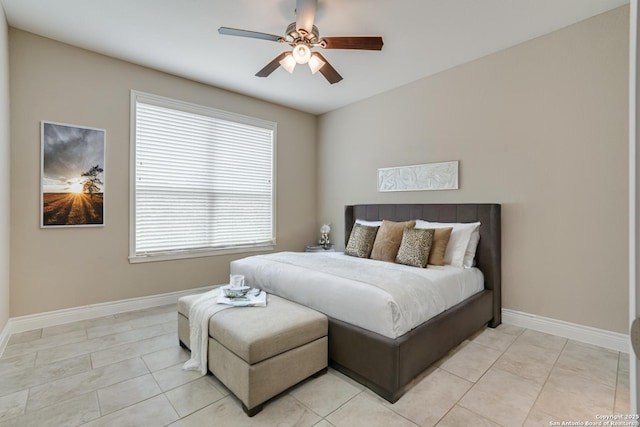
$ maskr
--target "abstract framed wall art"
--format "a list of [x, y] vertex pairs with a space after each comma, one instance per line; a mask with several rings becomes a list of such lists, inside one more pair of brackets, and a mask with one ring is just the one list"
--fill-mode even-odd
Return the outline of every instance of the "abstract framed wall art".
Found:
[[41, 121], [41, 228], [72, 227], [89, 227], [104, 226], [105, 172], [105, 152], [106, 130], [53, 122]]
[[378, 192], [403, 191], [444, 190], [458, 189], [458, 161], [443, 162], [399, 167], [383, 168], [378, 169]]

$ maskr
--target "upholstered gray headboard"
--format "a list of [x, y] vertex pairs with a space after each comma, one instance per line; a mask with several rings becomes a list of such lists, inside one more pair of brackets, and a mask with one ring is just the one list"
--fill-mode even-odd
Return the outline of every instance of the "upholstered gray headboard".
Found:
[[493, 291], [494, 305], [494, 321], [501, 319], [501, 204], [368, 204], [366, 205], [350, 205], [345, 207], [345, 246], [356, 219], [373, 221], [380, 220], [404, 221], [414, 219], [420, 219], [439, 222], [480, 222], [480, 238], [476, 255], [476, 265], [483, 272], [485, 280], [485, 288]]

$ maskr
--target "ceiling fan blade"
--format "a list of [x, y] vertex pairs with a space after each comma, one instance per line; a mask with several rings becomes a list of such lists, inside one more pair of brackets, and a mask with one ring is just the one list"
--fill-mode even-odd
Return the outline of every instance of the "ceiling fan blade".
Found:
[[236, 36], [252, 38], [260, 39], [279, 42], [284, 40], [284, 38], [280, 36], [264, 33], [246, 30], [232, 28], [226, 27], [220, 27], [218, 30], [219, 34], [224, 35]]
[[260, 77], [267, 77], [280, 66], [280, 61], [286, 57], [291, 52], [284, 52], [281, 54], [269, 63], [262, 69], [255, 74], [255, 76]]
[[296, 31], [300, 32], [301, 29], [305, 30], [306, 33], [312, 33], [313, 27], [317, 6], [317, 0], [296, 0]]
[[325, 64], [318, 70], [327, 80], [331, 84], [339, 83], [343, 78], [320, 53], [314, 51], [314, 55], [320, 58]]
[[326, 49], [349, 49], [372, 50], [381, 50], [383, 45], [382, 37], [378, 36], [341, 36], [339, 37], [323, 37], [320, 42], [320, 46]]

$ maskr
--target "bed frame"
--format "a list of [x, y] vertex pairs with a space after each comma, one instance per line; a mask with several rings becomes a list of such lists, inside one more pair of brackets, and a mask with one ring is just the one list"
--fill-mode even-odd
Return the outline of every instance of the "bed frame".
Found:
[[404, 221], [414, 219], [442, 222], [481, 222], [479, 243], [476, 256], [477, 267], [484, 273], [485, 289], [479, 293], [420, 325], [404, 335], [394, 340], [335, 319], [329, 319], [329, 355], [332, 366], [366, 386], [391, 403], [396, 402], [412, 384], [415, 377], [471, 335], [486, 325], [496, 328], [501, 322], [501, 206], [497, 204], [370, 204], [345, 206], [345, 245], [348, 240], [356, 219]]

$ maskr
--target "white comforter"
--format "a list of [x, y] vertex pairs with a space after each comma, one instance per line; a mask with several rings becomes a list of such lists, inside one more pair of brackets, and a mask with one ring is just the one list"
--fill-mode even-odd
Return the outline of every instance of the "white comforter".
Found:
[[481, 272], [476, 268], [467, 269], [448, 266], [430, 266], [424, 269], [386, 262], [347, 256], [341, 253], [312, 253], [282, 252], [245, 258], [231, 262], [231, 274], [245, 274], [245, 283], [317, 310], [331, 317], [392, 338], [397, 338], [434, 316], [453, 306], [484, 288], [484, 280]]

